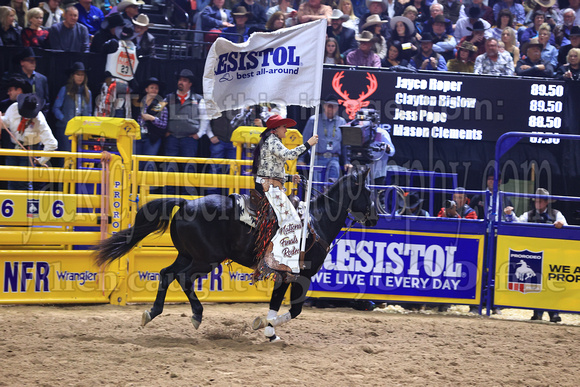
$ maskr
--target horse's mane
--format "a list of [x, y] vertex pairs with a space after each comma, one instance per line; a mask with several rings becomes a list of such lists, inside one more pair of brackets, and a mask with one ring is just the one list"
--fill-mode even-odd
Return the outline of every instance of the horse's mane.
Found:
[[353, 172], [339, 178], [335, 183], [328, 187], [322, 192], [318, 193], [311, 201], [311, 206], [309, 207], [315, 211], [312, 212], [319, 212], [324, 210], [324, 206], [328, 201], [329, 197], [339, 202], [339, 197], [338, 193], [343, 182], [348, 179], [353, 178], [357, 179], [357, 172]]

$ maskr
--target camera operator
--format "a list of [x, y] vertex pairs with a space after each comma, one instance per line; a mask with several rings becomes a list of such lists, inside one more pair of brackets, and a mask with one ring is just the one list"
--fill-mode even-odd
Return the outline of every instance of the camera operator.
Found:
[[[323, 108], [323, 113], [320, 114], [318, 122], [318, 131], [319, 141], [316, 150], [314, 165], [325, 167], [325, 171], [315, 170], [314, 173], [313, 181], [328, 181], [331, 179], [337, 179], [341, 177], [341, 165], [346, 170], [350, 169], [350, 164], [346, 164], [346, 150], [342, 143], [342, 137], [341, 126], [346, 125], [346, 120], [338, 115], [339, 106], [337, 97], [331, 94], [324, 99]], [[309, 138], [313, 135], [315, 117], [314, 115], [309, 118], [303, 132], [303, 138]], [[307, 155], [313, 156], [309, 151], [302, 155], [298, 162], [299, 165], [306, 165], [307, 161]]]
[[457, 211], [457, 205], [455, 201], [451, 200], [446, 200], [445, 203], [445, 207], [441, 209], [441, 210], [438, 215], [438, 217], [452, 218], [461, 218]]

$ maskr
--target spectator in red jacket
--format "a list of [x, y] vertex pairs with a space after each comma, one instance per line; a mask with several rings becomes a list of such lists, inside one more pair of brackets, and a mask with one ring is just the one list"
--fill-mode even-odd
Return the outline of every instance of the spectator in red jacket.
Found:
[[[465, 188], [459, 187], [456, 190], [461, 191], [453, 194], [453, 201], [447, 201], [446, 204], [450, 202], [456, 204], [456, 207], [453, 212], [452, 206], [448, 207], [447, 205], [439, 211], [438, 217], [454, 217], [472, 219], [477, 219], [477, 213], [467, 204], [468, 200], [463, 192]], [[458, 215], [456, 216], [448, 216], [454, 212]]]

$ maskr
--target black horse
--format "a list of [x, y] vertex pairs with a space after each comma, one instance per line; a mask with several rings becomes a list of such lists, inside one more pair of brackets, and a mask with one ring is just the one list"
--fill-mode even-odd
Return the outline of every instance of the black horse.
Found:
[[[100, 266], [121, 258], [146, 236], [154, 232], [163, 233], [169, 225], [172, 240], [179, 254], [173, 264], [161, 270], [159, 288], [153, 307], [143, 313], [142, 322], [143, 326], [162, 313], [168, 287], [174, 280], [178, 280], [191, 305], [193, 313], [191, 321], [196, 329], [201, 324], [203, 308], [194, 291], [193, 282], [211, 271], [224, 261], [229, 259], [244, 266], [255, 269], [258, 264], [255, 259], [255, 238], [251, 227], [239, 221], [237, 205], [232, 197], [211, 195], [195, 200], [187, 200], [178, 198], [158, 199], [145, 204], [138, 212], [133, 226], [118, 233], [103, 241], [96, 248], [96, 261]], [[258, 318], [254, 323], [256, 329], [268, 325], [265, 336], [276, 338], [273, 327], [299, 316], [312, 277], [321, 267], [328, 253], [327, 248], [337, 236], [346, 222], [349, 213], [359, 222], [372, 227], [377, 223], [369, 188], [364, 184], [369, 171], [365, 168], [342, 177], [323, 194], [311, 201], [311, 225], [317, 236], [309, 235], [303, 268], [296, 282], [292, 283], [290, 312], [280, 316], [272, 316], [272, 310], [278, 312], [289, 284], [280, 282], [276, 284], [270, 303], [270, 313], [267, 320]], [[171, 218], [175, 206], [180, 207]]]

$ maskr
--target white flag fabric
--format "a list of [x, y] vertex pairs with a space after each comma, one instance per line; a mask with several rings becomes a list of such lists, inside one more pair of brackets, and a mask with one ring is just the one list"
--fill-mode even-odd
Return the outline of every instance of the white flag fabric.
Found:
[[321, 88], [327, 19], [323, 19], [268, 33], [260, 32], [252, 34], [247, 42], [235, 44], [223, 38], [218, 38], [211, 47], [206, 62], [203, 80], [204, 94], [208, 118], [216, 118], [220, 116], [220, 112], [267, 102], [308, 107], [313, 107], [319, 103]]

